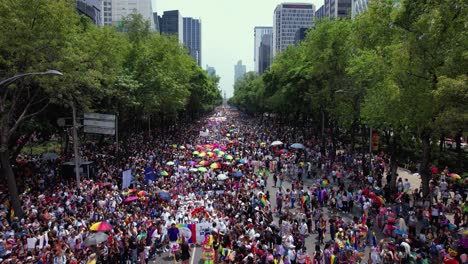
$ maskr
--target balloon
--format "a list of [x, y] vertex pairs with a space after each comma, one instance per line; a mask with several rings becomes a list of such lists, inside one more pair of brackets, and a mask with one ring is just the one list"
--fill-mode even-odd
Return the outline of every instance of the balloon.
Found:
[[463, 254], [460, 256], [460, 260], [463, 262], [461, 263], [465, 263], [466, 262], [468, 258], [467, 254]]

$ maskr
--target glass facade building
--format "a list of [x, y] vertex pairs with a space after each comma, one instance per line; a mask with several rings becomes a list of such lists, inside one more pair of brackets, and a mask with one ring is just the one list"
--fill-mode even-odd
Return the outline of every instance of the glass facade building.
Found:
[[308, 28], [313, 26], [315, 11], [315, 7], [313, 4], [305, 3], [284, 3], [277, 6], [274, 12], [273, 27], [273, 56], [285, 50], [288, 46], [293, 45], [296, 32], [300, 28]]
[[189, 53], [200, 67], [202, 62], [201, 41], [201, 22], [199, 19], [195, 19], [188, 17], [183, 17], [183, 42], [185, 46], [189, 49]]
[[[254, 69], [257, 73], [261, 73], [260, 70], [260, 64], [262, 63], [260, 59], [260, 49], [263, 41], [263, 46], [261, 47], [265, 48], [268, 44], [268, 46], [271, 50], [272, 44], [272, 34], [273, 28], [271, 27], [262, 27], [258, 26], [260, 27], [254, 27]], [[263, 37], [269, 34], [269, 38], [265, 39]], [[268, 39], [269, 39], [271, 43], [268, 43], [264, 42]]]

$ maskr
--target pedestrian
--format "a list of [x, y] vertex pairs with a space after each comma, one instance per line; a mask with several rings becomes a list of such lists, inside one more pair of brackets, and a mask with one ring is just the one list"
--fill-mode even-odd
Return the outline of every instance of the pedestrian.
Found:
[[184, 236], [182, 236], [182, 241], [180, 247], [180, 255], [181, 263], [184, 264], [188, 264], [189, 262], [190, 256], [191, 258], [190, 252], [190, 248], [187, 242], [186, 241]]

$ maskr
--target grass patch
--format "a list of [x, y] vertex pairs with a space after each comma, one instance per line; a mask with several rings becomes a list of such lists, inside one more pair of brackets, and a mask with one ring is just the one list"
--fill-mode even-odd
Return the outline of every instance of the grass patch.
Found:
[[40, 156], [41, 155], [49, 152], [60, 153], [61, 151], [61, 145], [59, 142], [55, 141], [47, 141], [47, 142], [32, 144], [26, 144], [21, 151], [21, 154], [26, 155]]

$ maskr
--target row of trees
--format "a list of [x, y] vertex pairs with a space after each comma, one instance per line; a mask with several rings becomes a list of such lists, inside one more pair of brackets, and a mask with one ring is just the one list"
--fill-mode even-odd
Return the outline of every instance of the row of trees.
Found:
[[22, 0], [0, 1], [0, 75], [0, 80], [23, 73], [38, 72], [54, 69], [61, 71], [63, 76], [51, 78], [38, 76], [23, 78], [0, 90], [0, 155], [3, 174], [5, 174], [15, 210], [20, 215], [20, 207], [14, 175], [11, 169], [10, 160], [14, 160], [22, 145], [18, 139], [38, 129], [43, 130], [54, 126], [57, 117], [71, 116], [70, 104], [74, 104], [81, 112], [88, 111], [118, 114], [120, 127], [130, 131], [147, 119], [152, 118], [158, 124], [166, 126], [173, 124], [174, 120], [191, 114], [209, 111], [223, 102], [218, 85], [219, 78], [215, 76], [208, 76], [188, 54], [187, 50], [174, 39], [151, 32], [149, 21], [144, 21], [140, 15], [130, 15], [119, 29], [112, 27], [97, 27], [86, 17], [78, 15], [75, 8], [76, 1], [70, 0], [51, 1], [47, 0], [26, 1]]
[[[320, 21], [308, 33], [305, 40], [298, 45], [288, 49], [276, 57], [269, 70], [260, 76], [255, 73], [249, 73], [235, 85], [234, 96], [229, 102], [252, 114], [275, 113], [283, 120], [296, 120], [296, 125], [301, 120], [313, 119], [319, 131], [323, 123], [334, 140], [338, 131], [343, 131], [350, 137], [353, 146], [356, 133], [363, 124], [374, 127], [385, 133], [392, 162], [392, 188], [395, 188], [397, 161], [402, 159], [402, 146], [412, 144], [418, 152], [421, 159], [422, 188], [425, 194], [429, 193], [430, 168], [433, 142], [448, 136], [460, 138], [462, 129], [466, 128], [468, 94], [466, 69], [468, 69], [467, 4], [464, 0], [402, 1], [397, 5], [391, 0], [370, 1], [369, 10], [355, 19], [331, 20]], [[458, 144], [458, 169], [463, 170], [463, 158]]]

